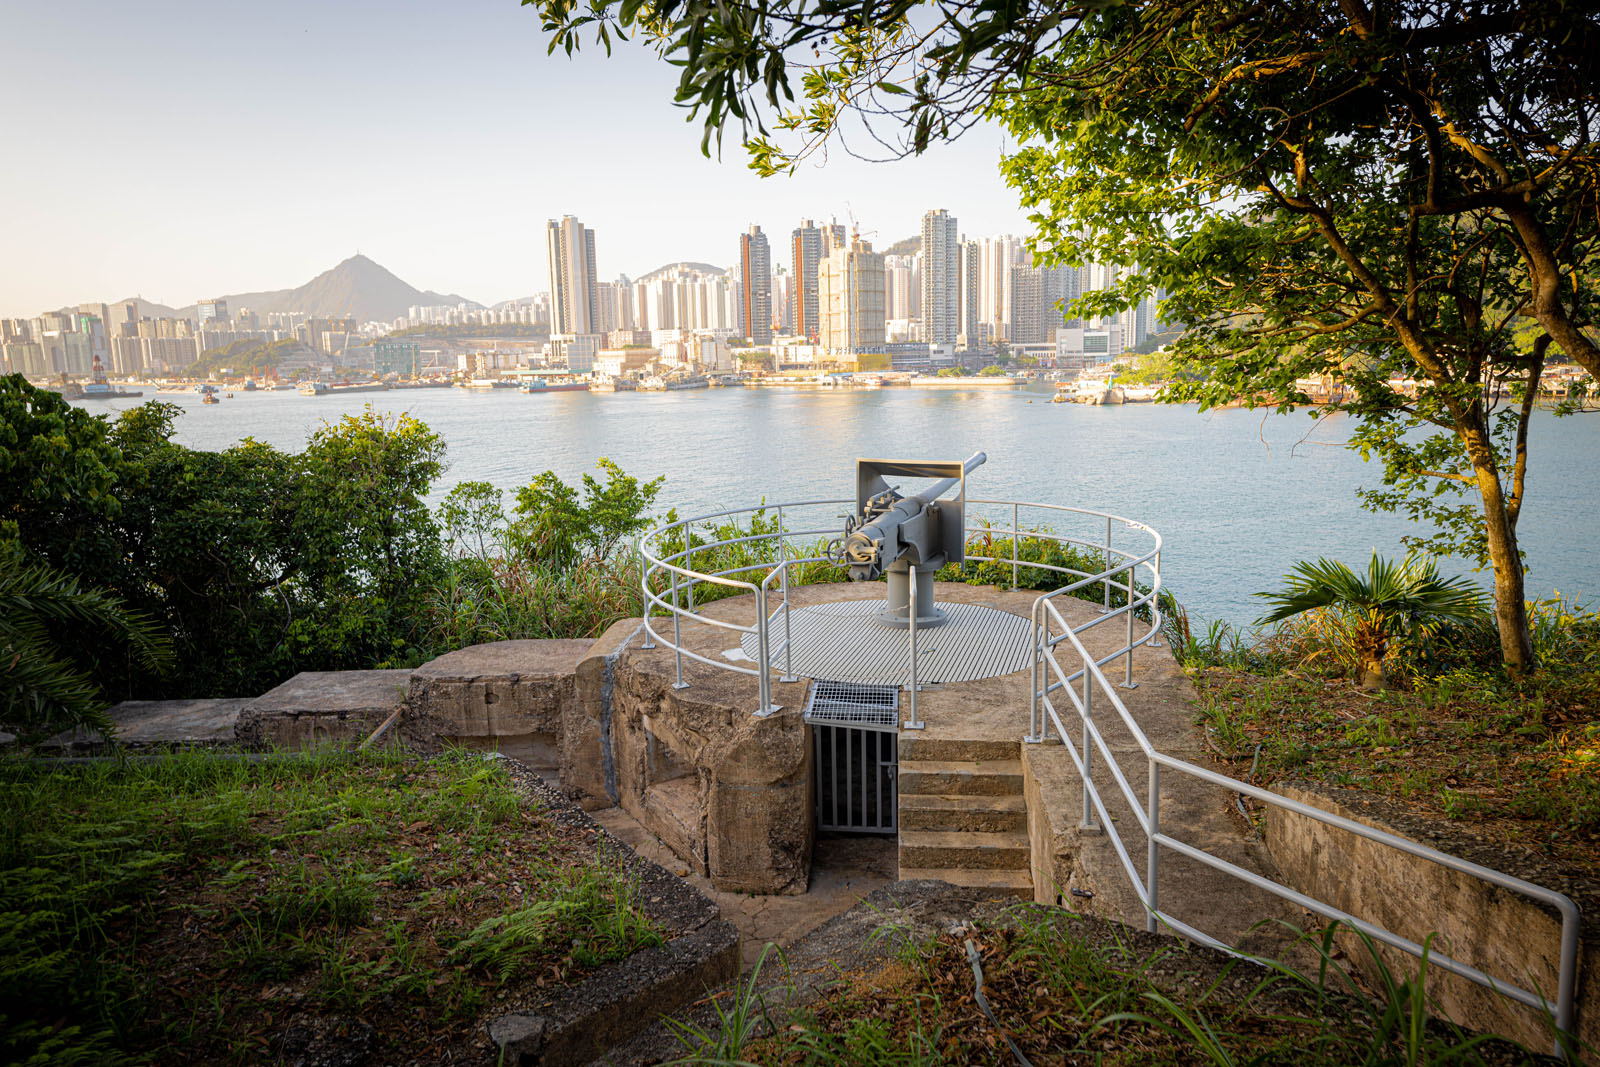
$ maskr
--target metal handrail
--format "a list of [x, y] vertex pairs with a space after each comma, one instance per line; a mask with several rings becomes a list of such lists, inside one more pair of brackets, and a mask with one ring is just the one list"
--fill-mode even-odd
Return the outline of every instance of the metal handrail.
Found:
[[[968, 498], [969, 506], [1011, 508], [1010, 526], [967, 525], [966, 538], [986, 534], [996, 546], [1011, 541], [1011, 556], [967, 554], [968, 561], [1011, 564], [1014, 589], [1024, 567], [1070, 576], [1074, 580], [1035, 599], [1031, 612], [1033, 656], [1027, 744], [1045, 741], [1047, 724], [1063, 743], [1082, 780], [1082, 827], [1106, 832], [1125, 873], [1146, 911], [1147, 930], [1164, 926], [1204, 944], [1237, 954], [1231, 947], [1159, 908], [1161, 850], [1166, 848], [1418, 957], [1426, 951], [1431, 965], [1497, 991], [1522, 1004], [1548, 1012], [1548, 1000], [1455, 959], [1209, 853], [1162, 830], [1160, 780], [1162, 768], [1214, 784], [1548, 904], [1562, 916], [1561, 951], [1555, 1019], [1557, 1030], [1570, 1035], [1575, 1025], [1579, 908], [1568, 896], [1235, 779], [1156, 750], [1115, 691], [1134, 688], [1133, 657], [1136, 648], [1159, 644], [1162, 536], [1152, 528], [1119, 515], [1062, 505]], [[790, 567], [831, 561], [822, 555], [790, 556], [791, 540], [831, 535], [833, 527], [789, 531], [784, 516], [804, 507], [854, 507], [850, 499], [800, 501], [723, 510], [666, 524], [639, 537], [647, 649], [662, 644], [675, 651], [677, 687], [684, 688], [683, 657], [715, 668], [758, 677], [758, 717], [774, 714], [770, 677], [780, 649], [784, 659], [783, 680], [794, 681], [789, 616]], [[712, 659], [684, 647], [681, 629], [684, 618], [756, 637], [758, 653], [754, 667]], [[1097, 691], [1136, 740], [1148, 769], [1147, 795], [1142, 804], [1094, 720]], [[1094, 780], [1096, 748], [1146, 840], [1145, 868], [1142, 878]], [[694, 588], [705, 583], [750, 592], [758, 602], [756, 624], [742, 625], [706, 616], [695, 607]], [[1019, 557], [1023, 538], [1050, 541], [1100, 554], [1101, 570], [1093, 573]], [[1105, 520], [1103, 541], [1022, 527], [1022, 509]], [[693, 544], [694, 529], [712, 520], [769, 513], [776, 514], [776, 530]], [[694, 569], [694, 554], [765, 542], [773, 543], [775, 559], [709, 572]], [[1062, 615], [1057, 601], [1098, 584], [1102, 587], [1101, 609], [1091, 621], [1072, 627]], [[1122, 645], [1098, 657], [1089, 653], [1079, 635], [1121, 616], [1127, 625]], [[908, 728], [919, 729], [915, 610], [908, 632]], [[1113, 545], [1116, 523], [1151, 539], [1142, 553]], [[1054, 699], [1064, 693], [1081, 728], [1081, 744], [1075, 747]], [[1114, 686], [1101, 668], [1124, 658], [1123, 681]], [[671, 639], [653, 625], [654, 608], [672, 618]], [[662, 538], [681, 532], [684, 547], [668, 552]], [[1056, 651], [1069, 645], [1075, 670], [1063, 668]], [[773, 621], [781, 621], [785, 634], [776, 650], [770, 632]], [[767, 610], [775, 581], [781, 602], [776, 611]], [[732, 577], [766, 570], [759, 582]], [[1149, 629], [1135, 634], [1141, 612]], [[1125, 602], [1112, 608], [1114, 588]]]
[[[664, 646], [675, 651], [676, 687], [688, 687], [683, 670], [683, 657], [712, 667], [758, 677], [758, 717], [778, 710], [771, 700], [771, 660], [783, 655], [782, 681], [794, 681], [789, 592], [791, 567], [831, 562], [817, 555], [790, 555], [796, 542], [837, 533], [836, 525], [789, 530], [785, 517], [803, 508], [854, 508], [850, 499], [818, 499], [724, 509], [674, 521], [644, 533], [635, 544], [643, 560], [640, 579], [644, 603], [646, 648]], [[1071, 592], [1099, 583], [1104, 586], [1103, 603], [1107, 618], [1121, 614], [1125, 608], [1111, 609], [1112, 587], [1124, 588], [1117, 578], [1125, 573], [1131, 583], [1134, 566], [1147, 566], [1159, 556], [1160, 536], [1141, 523], [1102, 511], [1035, 502], [968, 499], [968, 504], [977, 509], [998, 507], [1010, 509], [1010, 525], [967, 524], [966, 538], [987, 534], [998, 545], [1011, 544], [1010, 557], [968, 554], [968, 561], [1011, 564], [1013, 587], [1019, 586], [1022, 568], [1062, 574], [1075, 580], [1054, 593]], [[714, 659], [684, 647], [682, 628], [685, 619], [756, 637], [758, 656], [754, 666]], [[744, 626], [701, 613], [695, 602], [695, 589], [707, 584], [750, 593], [757, 600], [757, 622]], [[1106, 565], [1096, 573], [1020, 558], [1023, 540], [1043, 540], [1100, 554]], [[1046, 529], [1022, 529], [1024, 510], [1105, 520], [1105, 540], [1071, 536]], [[771, 559], [715, 571], [695, 569], [693, 556], [732, 547], [771, 544]], [[1151, 534], [1156, 547], [1140, 556], [1111, 545], [1111, 534], [1115, 523]], [[917, 685], [916, 627], [908, 627], [908, 728], [920, 728], [916, 702]], [[733, 519], [737, 534], [696, 544], [693, 539], [712, 521]], [[738, 529], [739, 518], [771, 514], [776, 515], [776, 530], [750, 534]], [[775, 643], [769, 629], [775, 619], [784, 626], [783, 640]], [[667, 617], [672, 620], [671, 636], [656, 627], [653, 620]], [[774, 596], [780, 601], [775, 611], [767, 610]], [[1138, 644], [1154, 639], [1155, 627]], [[1127, 680], [1132, 685], [1130, 647]], [[681, 547], [666, 542], [681, 536]], [[764, 572], [759, 581], [743, 578]]]
[[[1231, 947], [1159, 908], [1160, 852], [1164, 847], [1326, 918], [1344, 923], [1377, 941], [1421, 958], [1426, 953], [1430, 965], [1480, 984], [1524, 1005], [1549, 1013], [1548, 997], [1495, 978], [1475, 967], [1212, 854], [1164, 831], [1161, 824], [1160, 772], [1163, 767], [1227, 789], [1550, 905], [1561, 916], [1561, 951], [1554, 1018], [1557, 1030], [1566, 1035], [1574, 1034], [1580, 937], [1578, 905], [1564, 894], [1244, 782], [1157, 750], [1128, 710], [1100, 667], [1123, 653], [1123, 649], [1097, 660], [1077, 636], [1088, 626], [1071, 627], [1049, 593], [1036, 599], [1033, 612], [1034, 658], [1028, 743], [1043, 742], [1045, 720], [1050, 722], [1079, 773], [1083, 788], [1083, 828], [1106, 833], [1146, 914], [1146, 930], [1154, 932], [1163, 925], [1197, 941], [1239, 956]], [[1096, 690], [1109, 700], [1117, 718], [1134, 738], [1147, 764], [1147, 795], [1142, 806], [1106, 742], [1094, 718]], [[1145, 870], [1142, 879], [1094, 781], [1094, 752], [1098, 748], [1146, 841]], [[1076, 748], [1050, 694], [1063, 691], [1071, 701], [1082, 729], [1081, 747]], [[1057, 660], [1055, 648], [1069, 643], [1081, 666], [1069, 674]], [[1145, 600], [1158, 627], [1159, 567]], [[1566, 1043], [1556, 1040], [1556, 1055], [1565, 1056]], [[1081, 696], [1072, 684], [1082, 679]], [[1051, 623], [1062, 632], [1052, 638]], [[1129, 619], [1135, 607], [1130, 596]]]

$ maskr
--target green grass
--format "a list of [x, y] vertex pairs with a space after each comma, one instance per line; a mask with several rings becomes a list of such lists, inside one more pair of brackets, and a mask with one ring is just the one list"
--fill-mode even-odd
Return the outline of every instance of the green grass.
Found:
[[[1388, 971], [1368, 939], [1357, 939], [1356, 946], [1373, 964], [1375, 996], [1347, 976], [1337, 961], [1339, 927], [1302, 936], [1305, 955], [1318, 966], [1309, 974], [1278, 963], [1265, 968], [1220, 959], [1170, 939], [1154, 949], [1123, 942], [1112, 924], [1071, 929], [1060, 910], [1023, 906], [955, 932], [916, 937], [894, 926], [879, 931], [893, 941], [888, 960], [841, 972], [817, 999], [797, 1011], [788, 1011], [778, 986], [761, 987], [755, 974], [719, 1002], [711, 1026], [676, 1025], [684, 1055], [673, 1063], [753, 1064], [762, 1067], [873, 1064], [915, 1065], [1014, 1064], [1007, 1039], [1034, 1064], [1177, 1065], [1201, 1064], [1403, 1067], [1538, 1063], [1541, 1058], [1506, 1041], [1468, 1033], [1439, 1018], [1419, 983]], [[993, 1021], [976, 1006], [967, 942], [979, 956]]]
[[1231, 773], [1259, 785], [1296, 777], [1402, 799], [1448, 819], [1473, 823], [1488, 835], [1592, 865], [1600, 842], [1600, 617], [1558, 601], [1535, 604], [1532, 616], [1538, 667], [1526, 680], [1512, 681], [1497, 667], [1495, 637], [1484, 625], [1450, 625], [1392, 653], [1392, 689], [1364, 693], [1354, 686], [1340, 619], [1317, 612], [1266, 634], [1243, 635], [1223, 627], [1173, 646], [1196, 680], [1198, 719], [1218, 757], [1231, 764]]
[[594, 863], [592, 845], [521, 800], [502, 768], [465, 755], [426, 761], [376, 754], [318, 756], [252, 764], [189, 753], [156, 762], [45, 770], [12, 761], [0, 766], [0, 1018], [0, 1061], [45, 1064], [145, 1062], [217, 1063], [258, 1061], [289, 1016], [306, 1010], [347, 1016], [381, 1012], [379, 1032], [402, 1049], [413, 1038], [435, 1047], [469, 1042], [478, 1010], [502, 989], [563, 983], [663, 938], [637, 907], [636, 887], [613, 867]]

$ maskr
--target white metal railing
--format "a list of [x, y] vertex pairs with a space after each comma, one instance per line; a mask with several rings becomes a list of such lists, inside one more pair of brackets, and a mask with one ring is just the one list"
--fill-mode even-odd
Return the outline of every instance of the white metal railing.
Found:
[[[844, 511], [854, 511], [854, 501], [841, 499], [788, 502], [712, 512], [656, 527], [638, 538], [647, 648], [668, 647], [675, 655], [675, 688], [687, 688], [683, 659], [758, 678], [758, 717], [778, 711], [772, 700], [772, 671], [781, 669], [780, 681], [795, 681], [789, 594], [792, 568], [835, 562], [816, 550], [822, 540], [840, 535]], [[1064, 575], [1073, 580], [1055, 593], [1070, 593], [1101, 584], [1103, 615], [1096, 622], [1124, 613], [1111, 607], [1114, 596], [1125, 596], [1136, 567], [1145, 567], [1159, 589], [1160, 536], [1142, 524], [1103, 512], [1032, 502], [967, 499], [968, 562], [1009, 565], [1014, 588], [1026, 569]], [[756, 637], [757, 654], [752, 665], [709, 657], [684, 646], [684, 622]], [[756, 622], [745, 625], [707, 615], [697, 608], [696, 590], [708, 586], [751, 594], [756, 600]], [[1096, 570], [1021, 558], [1023, 544], [1044, 542], [1086, 553], [1089, 560], [1117, 561]], [[907, 729], [922, 728], [917, 705], [918, 629], [912, 612], [907, 638]], [[1132, 686], [1132, 649], [1156, 639], [1160, 615], [1152, 615], [1150, 630], [1135, 641], [1133, 612], [1129, 611], [1126, 646], [1103, 662], [1127, 653], [1126, 682]], [[1119, 525], [1147, 534], [1151, 545], [1138, 555], [1113, 545], [1113, 530]], [[719, 569], [696, 570], [695, 561], [715, 561], [730, 548], [753, 557]], [[1042, 527], [1025, 529], [1024, 523], [1072, 521], [1086, 526], [1077, 536]], [[727, 536], [715, 536], [712, 523], [726, 527]], [[1133, 607], [1143, 608], [1155, 594], [1154, 589]], [[670, 619], [670, 634], [658, 624]], [[919, 576], [912, 573], [912, 595]]]
[[[1155, 749], [1116, 692], [1134, 688], [1133, 653], [1140, 646], [1158, 644], [1162, 623], [1161, 536], [1143, 523], [1102, 512], [1041, 503], [968, 499], [968, 561], [1010, 565], [1013, 588], [1027, 567], [1067, 576], [1068, 583], [1036, 598], [1032, 611], [1033, 665], [1027, 743], [1043, 743], [1051, 727], [1077, 767], [1082, 783], [1082, 826], [1105, 833], [1145, 911], [1147, 929], [1167, 928], [1229, 953], [1233, 948], [1159, 908], [1161, 850], [1170, 850], [1420, 958], [1426, 952], [1430, 965], [1475, 982], [1539, 1011], [1551, 1011], [1547, 996], [1515, 985], [1180, 840], [1161, 828], [1160, 769], [1196, 778], [1543, 902], [1561, 916], [1561, 945], [1554, 1022], [1563, 1035], [1574, 1033], [1580, 939], [1578, 906], [1566, 895], [1228, 777]], [[841, 530], [839, 509], [854, 510], [852, 500], [818, 500], [719, 511], [657, 527], [639, 538], [647, 649], [662, 643], [676, 654], [676, 688], [685, 688], [684, 656], [714, 668], [758, 677], [758, 717], [774, 714], [770, 676], [782, 661], [780, 681], [795, 681], [789, 597], [791, 568], [833, 562], [812, 549]], [[757, 655], [752, 666], [707, 657], [683, 646], [682, 627], [686, 620], [756, 637]], [[1095, 721], [1095, 708], [1105, 701], [1136, 741], [1148, 772], [1147, 797], [1141, 803]], [[1095, 749], [1146, 838], [1145, 872], [1142, 878], [1108, 810], [1095, 776]], [[708, 585], [751, 593], [756, 598], [756, 623], [743, 626], [696, 610], [695, 589]], [[1024, 539], [1084, 551], [1099, 571], [1021, 558]], [[1099, 586], [1101, 610], [1090, 621], [1074, 626], [1065, 621], [1058, 602]], [[914, 608], [908, 632], [907, 685], [908, 730], [922, 727], [917, 708], [917, 631]], [[750, 545], [754, 559], [715, 571], [695, 570], [695, 558]], [[1121, 616], [1121, 641], [1092, 656], [1080, 636]], [[1096, 524], [1092, 535], [1074, 536], [1024, 525], [1045, 520]], [[1055, 703], [1062, 694], [1073, 705], [1082, 743], [1076, 747]], [[693, 544], [693, 536], [720, 519], [733, 535]], [[1135, 532], [1142, 542], [1132, 549], [1113, 543], [1118, 527]], [[746, 533], [738, 521], [771, 516], [772, 529]], [[1122, 682], [1112, 685], [1103, 668], [1123, 658]], [[665, 615], [671, 619], [670, 637], [656, 626]], [[808, 517], [791, 530], [788, 523], [798, 512]], [[775, 610], [767, 610], [774, 593], [782, 599]], [[782, 638], [774, 642], [774, 626], [782, 626]], [[916, 604], [915, 573], [909, 603]], [[1059, 657], [1069, 656], [1070, 674]]]
[[[1547, 904], [1561, 916], [1561, 941], [1554, 1023], [1562, 1035], [1574, 1034], [1580, 937], [1578, 905], [1566, 895], [1243, 782], [1156, 750], [1101, 669], [1122, 652], [1095, 658], [1078, 635], [1095, 624], [1069, 626], [1056, 604], [1059, 591], [1039, 597], [1034, 606], [1034, 669], [1028, 743], [1042, 743], [1047, 721], [1070, 754], [1082, 781], [1082, 828], [1105, 833], [1146, 912], [1147, 931], [1164, 926], [1205, 944], [1230, 952], [1232, 948], [1159, 907], [1160, 855], [1168, 849], [1331, 920], [1342, 922], [1380, 942], [1420, 958], [1426, 953], [1430, 965], [1472, 981], [1546, 1014], [1552, 1008], [1546, 995], [1497, 979], [1481, 970], [1189, 844], [1162, 829], [1160, 783], [1162, 769], [1189, 776], [1300, 815]], [[1142, 804], [1108, 746], [1096, 720], [1097, 691], [1136, 742], [1147, 765], [1147, 794]], [[1127, 803], [1146, 840], [1145, 872], [1141, 878], [1095, 780], [1094, 752], [1098, 748], [1114, 786]], [[1076, 712], [1082, 742], [1076, 747], [1052, 697], [1064, 693]], [[1140, 602], [1132, 600], [1120, 610], [1130, 611], [1143, 601], [1159, 626], [1159, 569], [1155, 569], [1153, 587]], [[1057, 650], [1066, 644], [1076, 670], [1068, 674], [1058, 659]], [[1568, 1050], [1558, 1036], [1556, 1054], [1563, 1057]]]

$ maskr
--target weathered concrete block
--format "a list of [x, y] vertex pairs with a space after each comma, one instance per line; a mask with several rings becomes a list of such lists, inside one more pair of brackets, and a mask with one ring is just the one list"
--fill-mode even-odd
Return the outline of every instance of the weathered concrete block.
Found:
[[[206, 748], [234, 744], [236, 722], [242, 709], [252, 702], [252, 698], [207, 698], [154, 701], [124, 701], [111, 708], [107, 713], [114, 724], [117, 744], [129, 749]], [[41, 751], [83, 754], [98, 752], [105, 748], [105, 741], [98, 731], [79, 728], [60, 734], [39, 745]]]
[[585, 640], [520, 640], [480, 644], [448, 653], [417, 668], [410, 676], [406, 733], [427, 749], [448, 742], [471, 748], [498, 750], [537, 767], [558, 767], [563, 718], [573, 703], [575, 670], [593, 642]]
[[799, 894], [807, 891], [814, 840], [812, 750], [808, 730], [797, 707], [763, 719], [744, 718], [741, 731], [716, 743], [708, 755], [711, 770], [706, 799], [706, 829], [709, 876], [718, 889], [770, 893]]
[[658, 654], [631, 649], [617, 662], [612, 692], [609, 737], [618, 803], [720, 890], [766, 893], [804, 893], [808, 884], [813, 841], [811, 748], [800, 712], [804, 705], [804, 685], [796, 683], [780, 713], [763, 719], [750, 715], [747, 680], [733, 675], [698, 676], [694, 685], [682, 691], [672, 688], [673, 674], [661, 668], [672, 661]]
[[302, 672], [246, 705], [239, 713], [234, 729], [236, 740], [251, 747], [307, 748], [325, 744], [356, 745], [402, 706], [412, 673], [404, 669], [337, 672]]
[[616, 666], [621, 653], [640, 633], [643, 620], [635, 618], [616, 622], [597, 640], [592, 643], [575, 668], [574, 702], [563, 718], [560, 741], [560, 767], [563, 787], [577, 796], [585, 807], [616, 805], [619, 801], [611, 747], [611, 725]]

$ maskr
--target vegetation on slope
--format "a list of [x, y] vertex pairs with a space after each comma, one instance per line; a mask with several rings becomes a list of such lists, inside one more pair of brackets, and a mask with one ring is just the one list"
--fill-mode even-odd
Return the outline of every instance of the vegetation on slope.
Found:
[[709, 1025], [679, 1021], [675, 1028], [685, 1054], [671, 1063], [793, 1067], [840, 1064], [971, 1065], [1173, 1065], [1217, 1067], [1251, 1064], [1308, 1067], [1423, 1067], [1453, 1063], [1478, 1067], [1549, 1062], [1509, 1041], [1469, 1033], [1441, 1019], [1418, 982], [1390, 972], [1369, 941], [1362, 945], [1381, 978], [1375, 997], [1348, 975], [1334, 937], [1338, 926], [1302, 938], [1303, 955], [1319, 966], [1309, 974], [1277, 962], [1260, 969], [1235, 959], [1224, 963], [1175, 939], [1148, 937], [1111, 923], [1080, 920], [1064, 909], [1021, 905], [924, 935], [890, 923], [875, 932], [892, 946], [888, 960], [841, 967], [815, 1000], [795, 1008], [785, 1001], [783, 981], [764, 983], [760, 971], [775, 967], [770, 958], [717, 1005]]
[[215, 373], [227, 373], [238, 376], [262, 376], [269, 373], [276, 374], [283, 361], [309, 352], [305, 345], [295, 339], [272, 341], [253, 339], [240, 339], [202, 353], [198, 359], [180, 372], [182, 377], [203, 378]]
[[418, 761], [391, 755], [328, 755], [250, 764], [195, 753], [148, 763], [49, 769], [0, 760], [0, 946], [0, 1061], [39, 1064], [254, 1063], [279, 1055], [292, 1020], [327, 1019], [384, 1059], [483, 1059], [481, 1007], [531, 988], [566, 982], [662, 938], [636, 907], [634, 886], [609, 865], [595, 863], [591, 837], [548, 818], [516, 792], [506, 770], [477, 756]]

